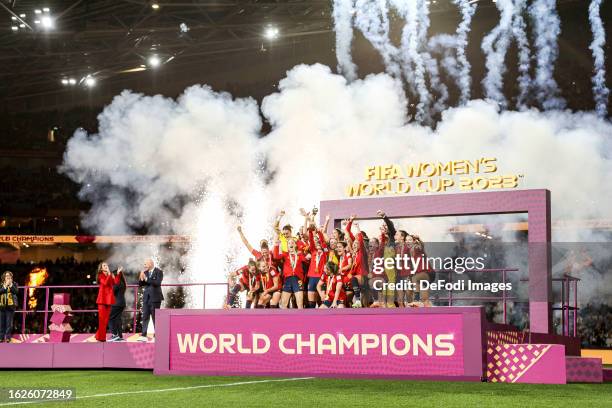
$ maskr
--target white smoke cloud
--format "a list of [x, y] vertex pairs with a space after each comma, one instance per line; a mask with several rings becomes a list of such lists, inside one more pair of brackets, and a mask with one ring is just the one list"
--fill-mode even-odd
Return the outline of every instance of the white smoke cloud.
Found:
[[557, 40], [561, 30], [560, 23], [560, 19], [556, 11], [556, 0], [535, 0], [529, 9], [529, 12], [533, 22], [534, 28], [534, 40], [536, 47], [536, 60], [535, 85], [537, 89], [537, 96], [542, 108], [546, 110], [553, 109], [561, 109], [565, 108], [565, 101], [560, 95], [558, 86], [553, 76], [554, 67], [558, 54], [558, 47]]
[[609, 91], [606, 85], [605, 55], [604, 51], [605, 37], [605, 32], [601, 18], [600, 11], [602, 0], [592, 0], [589, 6], [589, 18], [593, 35], [593, 39], [589, 47], [592, 50], [594, 62], [594, 74], [592, 79], [595, 102], [595, 109], [599, 116], [603, 117], [607, 116]]
[[401, 77], [401, 70], [398, 61], [399, 49], [395, 47], [391, 41], [389, 31], [390, 30], [389, 23], [387, 0], [357, 0], [355, 7], [355, 26], [362, 32], [364, 36], [373, 46], [378, 51], [382, 58], [387, 72], [397, 78]]
[[431, 51], [442, 55], [441, 64], [448, 73], [455, 81], [460, 91], [459, 104], [463, 105], [469, 100], [471, 92], [471, 79], [470, 74], [471, 66], [466, 55], [466, 48], [468, 44], [467, 37], [471, 28], [471, 21], [477, 7], [477, 3], [470, 4], [469, 0], [453, 0], [453, 3], [459, 7], [462, 19], [457, 28], [455, 35], [443, 34], [438, 34], [429, 39], [428, 46]]
[[353, 0], [334, 0], [333, 12], [334, 26], [334, 30], [336, 33], [336, 53], [338, 61], [338, 71], [343, 73], [349, 80], [353, 80], [357, 78], [357, 68], [352, 59], [351, 47], [353, 38], [353, 33], [352, 24], [354, 11], [353, 4]]
[[496, 6], [500, 12], [500, 19], [498, 25], [488, 34], [484, 38], [481, 46], [486, 55], [486, 61], [487, 73], [482, 82], [486, 97], [498, 103], [502, 108], [506, 108], [507, 102], [503, 90], [503, 77], [506, 71], [505, 59], [508, 48], [510, 44], [511, 36], [510, 37], [514, 9], [512, 0], [500, 0], [496, 2]]
[[525, 109], [528, 95], [532, 81], [529, 73], [530, 65], [530, 55], [529, 44], [526, 32], [526, 24], [522, 14], [526, 8], [526, 0], [515, 0], [515, 10], [512, 25], [512, 34], [516, 42], [518, 50], [518, 74], [519, 94], [517, 98], [517, 107], [520, 109]]
[[[557, 219], [611, 218], [612, 188], [606, 177], [612, 173], [610, 137], [612, 125], [591, 113], [539, 112], [534, 109], [520, 112], [502, 111], [486, 101], [470, 101], [466, 106], [445, 110], [436, 130], [409, 122], [406, 109], [407, 103], [400, 81], [382, 73], [350, 82], [324, 65], [295, 66], [280, 83], [277, 92], [265, 98], [260, 109], [273, 128], [270, 134], [262, 138], [259, 107], [253, 99], [233, 99], [226, 93], [216, 93], [206, 86], [189, 87], [176, 101], [159, 96], [149, 97], [125, 91], [100, 114], [99, 134], [89, 136], [79, 131], [68, 143], [62, 170], [83, 186], [82, 197], [94, 204], [84, 221], [98, 233], [131, 233], [145, 226], [149, 233], [191, 234], [198, 240], [183, 259], [189, 280], [200, 282], [221, 282], [230, 269], [245, 262], [248, 255], [237, 238], [235, 226], [242, 223], [253, 246], [262, 238], [270, 236], [270, 222], [280, 208], [288, 210], [288, 221], [295, 225], [302, 223], [296, 208], [316, 206], [323, 199], [341, 198], [348, 184], [362, 179], [364, 167], [373, 164], [405, 163], [430, 160], [475, 159], [481, 157], [498, 157], [500, 174], [512, 173], [525, 174], [520, 188], [549, 188], [552, 192], [553, 217]], [[219, 306], [223, 291], [207, 293], [207, 304]], [[261, 162], [265, 161], [266, 173], [274, 175], [270, 182], [263, 182]], [[193, 306], [201, 306], [202, 292], [193, 296]], [[160, 252], [161, 262], [169, 253]]]
[[428, 88], [426, 74], [426, 67], [422, 50], [425, 44], [423, 34], [428, 28], [423, 29], [424, 24], [428, 26], [428, 22], [419, 20], [420, 12], [419, 8], [422, 7], [423, 1], [421, 0], [409, 2], [405, 2], [400, 0], [390, 0], [397, 10], [400, 16], [406, 21], [401, 36], [401, 50], [402, 66], [404, 73], [404, 77], [407, 82], [412, 93], [418, 95], [418, 101], [416, 105], [416, 114], [415, 119], [420, 123], [424, 123], [430, 120], [431, 95]]

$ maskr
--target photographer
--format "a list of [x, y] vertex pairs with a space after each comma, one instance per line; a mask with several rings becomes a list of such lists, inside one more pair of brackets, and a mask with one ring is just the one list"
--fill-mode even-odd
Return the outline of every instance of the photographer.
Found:
[[13, 319], [15, 311], [17, 307], [17, 296], [18, 290], [17, 285], [13, 280], [13, 274], [9, 271], [2, 273], [0, 291], [0, 343], [3, 342], [10, 343], [12, 335]]

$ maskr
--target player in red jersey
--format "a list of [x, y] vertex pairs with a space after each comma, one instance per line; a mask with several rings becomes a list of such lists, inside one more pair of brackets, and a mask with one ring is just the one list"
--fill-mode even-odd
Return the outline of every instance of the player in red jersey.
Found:
[[267, 260], [271, 267], [274, 263], [271, 252], [270, 253], [268, 241], [265, 239], [260, 240], [260, 250], [254, 249], [246, 238], [244, 234], [241, 226], [237, 226], [237, 230], [243, 243], [249, 252], [254, 256], [256, 260], [263, 258]]
[[281, 307], [286, 309], [292, 294], [295, 296], [296, 304], [299, 309], [303, 308], [304, 270], [304, 265], [307, 261], [303, 253], [298, 251], [296, 241], [291, 238], [287, 240], [287, 252], [280, 252], [281, 240], [277, 237], [273, 252], [273, 258], [277, 261], [282, 261], [282, 266], [283, 286], [281, 298]]
[[[397, 283], [410, 282], [412, 274], [409, 262], [407, 266], [405, 263], [405, 259], [410, 259], [410, 243], [408, 242], [409, 236], [407, 232], [403, 230], [397, 230], [395, 234], [396, 250], [396, 257], [399, 256], [400, 262], [396, 263]], [[413, 301], [413, 291], [407, 289], [405, 285], [406, 289], [396, 291], [398, 307], [405, 307]]]
[[[256, 271], [256, 265], [254, 260], [249, 260], [248, 264], [230, 273], [228, 279], [228, 283], [230, 288], [226, 303], [225, 308], [231, 308], [234, 303], [237, 296], [239, 292], [249, 289], [250, 283], [250, 274], [254, 274]], [[251, 302], [247, 301], [247, 308], [250, 308], [250, 303]], [[235, 284], [234, 281], [237, 277], [238, 279]]]
[[318, 293], [317, 286], [323, 272], [324, 266], [327, 261], [327, 247], [325, 240], [321, 231], [317, 231], [317, 237], [314, 236], [314, 225], [312, 225], [308, 232], [309, 237], [310, 259], [309, 269], [307, 274], [308, 282], [308, 290], [307, 294], [308, 298], [307, 308], [315, 308], [317, 304], [317, 299]]
[[[344, 304], [346, 300], [346, 294], [344, 288], [344, 281], [340, 273], [336, 264], [332, 262], [327, 262], [325, 265], [323, 274], [317, 285], [317, 290], [323, 302], [320, 307], [323, 308], [345, 308]], [[325, 291], [323, 288], [325, 285]]]
[[352, 269], [353, 261], [351, 253], [348, 249], [348, 245], [345, 241], [340, 241], [336, 246], [335, 253], [337, 257], [338, 261], [338, 272], [343, 279], [345, 284], [344, 289], [346, 293], [346, 298], [348, 302], [351, 302], [353, 293], [353, 289], [351, 284], [351, 280], [352, 276], [351, 273]]
[[410, 253], [416, 268], [412, 272], [413, 274], [411, 278], [412, 281], [415, 285], [415, 290], [419, 295], [419, 301], [424, 306], [430, 306], [432, 305], [429, 299], [429, 291], [426, 289], [420, 290], [420, 281], [429, 281], [433, 276], [434, 271], [431, 271], [427, 264], [427, 257], [425, 253], [424, 244], [418, 235], [409, 235], [408, 240], [410, 247]]
[[278, 308], [281, 297], [281, 285], [280, 274], [276, 268], [269, 265], [264, 259], [260, 259], [257, 263], [262, 289], [259, 299], [258, 306], [261, 307], [269, 306], [269, 308]]
[[[255, 261], [251, 260], [249, 262], [249, 267], [248, 280], [249, 282], [245, 308], [250, 309], [252, 304], [257, 308], [259, 297], [262, 291], [262, 287], [260, 278], [260, 274]], [[254, 268], [251, 267], [254, 265]]]
[[[386, 243], [386, 238], [385, 229], [381, 227], [381, 234], [380, 238], [371, 238], [369, 242], [368, 271], [368, 282], [372, 297], [372, 303], [369, 307], [381, 307], [385, 304], [382, 287], [387, 280], [384, 267], [381, 265], [384, 260], [384, 254], [383, 254]], [[380, 265], [377, 267], [374, 265]]]
[[[353, 263], [351, 271], [351, 285], [353, 289], [355, 298], [353, 303], [353, 307], [361, 307], [361, 295], [362, 289], [365, 289], [365, 283], [368, 273], [368, 256], [367, 235], [359, 229], [359, 224], [354, 221], [356, 215], [352, 215], [349, 220], [346, 226], [346, 235], [352, 255]], [[353, 235], [351, 230], [353, 225], [356, 227], [357, 235]]]

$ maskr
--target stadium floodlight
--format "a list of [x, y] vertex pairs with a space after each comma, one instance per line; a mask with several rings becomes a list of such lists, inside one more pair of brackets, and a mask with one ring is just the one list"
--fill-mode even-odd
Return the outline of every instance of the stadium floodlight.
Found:
[[157, 10], [160, 8], [159, 4], [157, 3], [152, 3], [151, 5], [152, 9]]
[[42, 9], [43, 12], [48, 13], [50, 12], [50, 9], [47, 7], [46, 7]]
[[25, 28], [25, 23], [24, 25], [23, 23], [19, 25], [19, 28]]
[[26, 14], [23, 13], [18, 16], [21, 18], [26, 18]]
[[69, 84], [69, 80], [65, 78], [64, 77], [61, 81], [61, 82], [63, 85], [67, 85]]
[[72, 78], [69, 78], [68, 81], [69, 85], [76, 85], [77, 82], [76, 79]]
[[90, 75], [89, 75], [85, 78], [84, 82], [87, 87], [94, 87], [96, 84], [96, 79], [94, 78]]
[[39, 20], [35, 20], [34, 22], [35, 24], [39, 24], [42, 22]]
[[158, 67], [161, 63], [161, 62], [160, 58], [156, 55], [153, 55], [149, 57], [148, 62], [149, 65], [154, 68]]
[[41, 25], [46, 29], [50, 29], [54, 28], [55, 23], [53, 19], [49, 16], [43, 16], [41, 19]]
[[35, 9], [34, 12], [36, 14], [40, 14], [43, 12], [39, 9]]
[[278, 28], [273, 26], [268, 26], [264, 32], [264, 35], [266, 39], [272, 40], [276, 39], [279, 35], [279, 33], [280, 33]]
[[11, 29], [13, 31], [18, 31], [19, 27], [17, 26], [12, 26]]
[[13, 16], [11, 16], [11, 20], [14, 21], [18, 20], [17, 19], [17, 17]]

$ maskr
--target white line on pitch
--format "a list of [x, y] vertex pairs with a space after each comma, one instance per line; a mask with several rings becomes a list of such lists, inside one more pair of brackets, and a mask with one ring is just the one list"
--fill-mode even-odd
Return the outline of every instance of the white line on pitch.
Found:
[[[115, 396], [136, 394], [157, 393], [179, 391], [199, 389], [221, 387], [227, 387], [243, 385], [277, 382], [295, 381], [312, 379], [315, 377], [301, 377], [299, 378], [273, 379], [267, 380], [261, 380], [238, 382], [230, 383], [212, 384], [184, 387], [180, 387], [161, 389], [131, 391], [97, 394], [81, 396], [77, 396], [76, 400], [88, 398], [94, 398]], [[40, 403], [47, 402], [58, 401], [60, 400], [42, 400], [38, 401], [27, 401], [4, 403], [0, 403], [0, 406], [5, 406]], [[66, 400], [67, 402], [71, 400]]]

